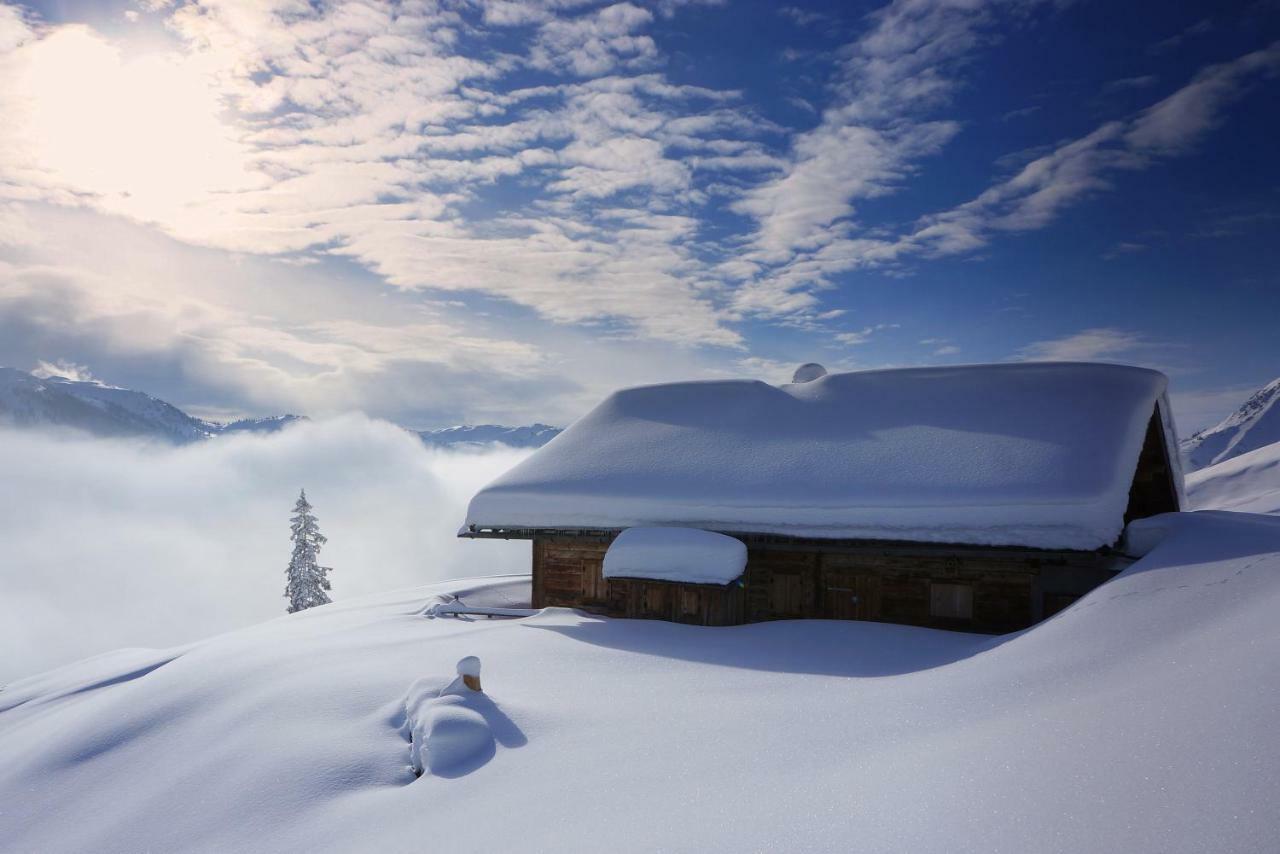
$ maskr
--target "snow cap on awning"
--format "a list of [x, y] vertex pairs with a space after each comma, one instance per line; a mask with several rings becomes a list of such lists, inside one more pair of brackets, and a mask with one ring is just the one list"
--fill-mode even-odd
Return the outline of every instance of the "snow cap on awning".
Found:
[[743, 542], [732, 537], [699, 529], [674, 527], [636, 527], [623, 530], [610, 546], [603, 561], [604, 578], [637, 578], [699, 584], [729, 584], [742, 575], [747, 564], [747, 548]]

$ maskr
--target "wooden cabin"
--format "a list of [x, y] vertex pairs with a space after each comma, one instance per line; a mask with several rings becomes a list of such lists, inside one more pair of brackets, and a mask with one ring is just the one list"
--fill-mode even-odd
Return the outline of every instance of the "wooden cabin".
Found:
[[[1182, 476], [1161, 373], [1113, 364], [1030, 363], [826, 374], [809, 366], [803, 381], [777, 387], [757, 382], [700, 382], [645, 387], [617, 392], [543, 448], [474, 496], [460, 537], [532, 540], [532, 605], [575, 607], [602, 615], [726, 626], [777, 619], [859, 619], [990, 633], [1015, 631], [1050, 617], [1130, 564], [1119, 545], [1125, 523], [1181, 508]], [[674, 528], [715, 532], [745, 544], [745, 558], [717, 573], [701, 571], [699, 551], [652, 550], [617, 559], [623, 531]]]

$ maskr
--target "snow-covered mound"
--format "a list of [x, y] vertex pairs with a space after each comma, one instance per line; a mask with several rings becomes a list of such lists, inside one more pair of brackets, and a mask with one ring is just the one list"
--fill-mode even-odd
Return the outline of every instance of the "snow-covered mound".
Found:
[[560, 433], [562, 429], [543, 424], [537, 423], [532, 425], [513, 427], [498, 425], [463, 425], [418, 432], [419, 436], [426, 445], [444, 447], [482, 447], [494, 444], [499, 444], [517, 448], [540, 448]]
[[[1274, 801], [1280, 782], [1280, 518], [1199, 512], [1154, 520], [1154, 548], [1131, 568], [1044, 624], [1000, 639], [874, 623], [799, 621], [719, 628], [599, 618], [556, 609], [525, 620], [425, 619], [415, 614], [432, 595], [453, 591], [474, 604], [511, 601], [512, 582], [462, 582], [305, 612], [180, 649], [120, 652], [19, 682], [0, 692], [0, 849], [8, 851], [417, 851], [432, 847], [470, 851], [688, 851], [1051, 852], [1255, 852], [1275, 850], [1280, 824]], [[407, 693], [418, 680], [443, 678], [467, 654], [481, 657], [493, 754], [464, 773], [415, 776], [405, 730]]]
[[1183, 442], [1181, 449], [1188, 471], [1201, 469], [1280, 441], [1280, 406], [1275, 405], [1280, 398], [1280, 379], [1276, 379], [1250, 396], [1240, 408], [1213, 427], [1197, 432]]
[[480, 673], [479, 658], [468, 656], [458, 662], [456, 678], [442, 686], [439, 679], [423, 678], [410, 688], [405, 705], [406, 722], [403, 729], [409, 740], [410, 765], [417, 776], [427, 773], [448, 777], [469, 773], [493, 757], [496, 748], [493, 728], [489, 721], [495, 706], [478, 688], [463, 681], [469, 676], [478, 680]]
[[[779, 387], [752, 381], [686, 382], [617, 391], [554, 440], [475, 495], [465, 522], [470, 529], [601, 528], [675, 525], [721, 531], [1088, 549], [1109, 545], [1118, 539], [1140, 451], [1154, 410], [1167, 416], [1166, 377], [1154, 371], [1115, 364], [1028, 363], [839, 373]], [[1176, 448], [1171, 425], [1165, 416], [1166, 444]]]
[[1188, 501], [1195, 509], [1218, 509], [1257, 513], [1280, 514], [1280, 442], [1276, 442], [1197, 471], [1187, 476]]

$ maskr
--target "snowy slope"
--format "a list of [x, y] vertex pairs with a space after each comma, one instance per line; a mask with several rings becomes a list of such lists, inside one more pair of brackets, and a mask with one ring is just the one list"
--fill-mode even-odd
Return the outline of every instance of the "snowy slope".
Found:
[[1187, 477], [1188, 500], [1193, 508], [1229, 510], [1258, 513], [1280, 514], [1280, 441], [1226, 460], [1195, 472]]
[[686, 526], [718, 531], [1090, 549], [1112, 544], [1119, 536], [1138, 457], [1154, 410], [1167, 414], [1166, 378], [1156, 371], [1117, 365], [1062, 363], [1023, 363], [848, 372], [778, 387], [755, 381], [686, 382], [631, 388], [614, 393], [555, 439], [474, 496], [465, 519], [469, 529], [572, 528], [618, 529], [637, 526]]
[[1189, 471], [1203, 468], [1280, 441], [1280, 406], [1275, 405], [1280, 398], [1280, 379], [1276, 379], [1255, 393], [1237, 410], [1215, 426], [1195, 433], [1181, 444], [1181, 450]]
[[194, 441], [211, 435], [212, 425], [190, 416], [169, 404], [140, 392], [98, 384], [55, 377], [44, 379], [10, 368], [0, 368], [0, 420], [25, 427], [54, 426], [76, 429], [100, 436], [149, 436], [179, 443]]
[[429, 446], [452, 447], [480, 447], [496, 443], [517, 448], [540, 448], [561, 432], [560, 428], [538, 423], [532, 425], [513, 427], [498, 425], [463, 425], [418, 432], [419, 437]]
[[[13, 684], [0, 697], [0, 849], [8, 851], [560, 851], [1173, 852], [1274, 852], [1280, 829], [1274, 796], [1280, 785], [1280, 518], [1208, 512], [1154, 520], [1164, 539], [1129, 570], [1046, 623], [1018, 635], [996, 638], [857, 622], [779, 622], [724, 629], [596, 618], [558, 609], [522, 621], [425, 619], [416, 612], [450, 588], [472, 603], [513, 604], [512, 582], [413, 590], [294, 615], [178, 650], [121, 652]], [[415, 780], [406, 733], [451, 723], [454, 737], [439, 743], [467, 758]], [[469, 654], [483, 661], [484, 698], [432, 699], [454, 679], [455, 663]]]

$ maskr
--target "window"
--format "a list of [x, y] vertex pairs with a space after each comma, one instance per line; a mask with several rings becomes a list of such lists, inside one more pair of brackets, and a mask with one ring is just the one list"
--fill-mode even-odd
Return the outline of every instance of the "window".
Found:
[[930, 613], [933, 617], [949, 619], [973, 619], [973, 590], [972, 585], [948, 583], [932, 583], [930, 587]]

